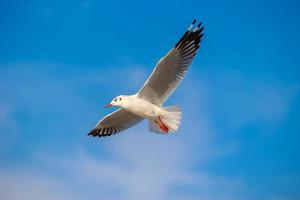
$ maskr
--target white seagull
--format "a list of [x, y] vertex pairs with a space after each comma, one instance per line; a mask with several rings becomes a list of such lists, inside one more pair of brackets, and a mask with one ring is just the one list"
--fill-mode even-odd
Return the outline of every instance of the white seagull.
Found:
[[149, 130], [156, 133], [166, 134], [170, 132], [175, 132], [179, 127], [182, 113], [180, 108], [178, 106], [162, 107], [163, 104], [176, 88], [182, 79], [196, 54], [198, 48], [202, 37], [204, 28], [200, 22], [196, 27], [196, 20], [194, 20], [185, 33], [172, 49], [158, 62], [155, 68], [140, 90], [135, 95], [121, 95], [114, 98], [106, 107], [116, 106], [120, 107], [119, 109], [100, 120], [94, 129], [92, 129], [88, 135], [103, 137], [104, 136], [109, 136], [118, 133], [135, 125], [142, 121], [144, 119], [148, 119], [149, 125]]

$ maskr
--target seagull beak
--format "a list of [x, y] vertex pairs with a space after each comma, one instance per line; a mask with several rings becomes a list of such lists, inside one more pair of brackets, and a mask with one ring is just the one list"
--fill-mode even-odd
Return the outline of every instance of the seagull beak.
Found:
[[112, 107], [112, 104], [110, 103], [108, 104], [103, 108], [107, 108]]

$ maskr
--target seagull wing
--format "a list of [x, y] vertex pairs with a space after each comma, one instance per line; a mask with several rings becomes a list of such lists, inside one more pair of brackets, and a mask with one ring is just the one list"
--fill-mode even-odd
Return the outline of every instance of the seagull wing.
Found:
[[127, 111], [123, 109], [119, 109], [106, 116], [98, 122], [98, 123], [94, 129], [92, 129], [88, 135], [97, 136], [101, 137], [108, 136], [118, 133], [133, 126], [137, 124], [143, 120], [144, 119]]
[[170, 96], [179, 84], [183, 78], [187, 70], [196, 54], [198, 48], [203, 35], [203, 31], [204, 27], [201, 27], [201, 23], [194, 27], [196, 20], [194, 20], [185, 33], [177, 43], [174, 48], [169, 51], [167, 55], [160, 59], [158, 63], [150, 76], [139, 91], [138, 96], [154, 104], [158, 105], [162, 105], [166, 99]]

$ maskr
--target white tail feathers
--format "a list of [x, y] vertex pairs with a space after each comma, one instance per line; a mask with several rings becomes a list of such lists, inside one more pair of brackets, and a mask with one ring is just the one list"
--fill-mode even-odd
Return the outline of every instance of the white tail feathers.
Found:
[[181, 108], [177, 106], [171, 106], [167, 107], [162, 108], [168, 112], [168, 114], [164, 115], [161, 116], [161, 119], [165, 125], [169, 128], [171, 132], [176, 132], [179, 127], [181, 121], [182, 113]]
[[[169, 107], [164, 107], [163, 109], [168, 112], [167, 113], [163, 115], [159, 116], [164, 125], [170, 130], [167, 131], [173, 132], [177, 131], [179, 127], [181, 121], [182, 113], [180, 107], [176, 106], [171, 106]], [[149, 121], [149, 130], [153, 132], [160, 133], [167, 133], [165, 132], [159, 128], [159, 127], [156, 122]]]

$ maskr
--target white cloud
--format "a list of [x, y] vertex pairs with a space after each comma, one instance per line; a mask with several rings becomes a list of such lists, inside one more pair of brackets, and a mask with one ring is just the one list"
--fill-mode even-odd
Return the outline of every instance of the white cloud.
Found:
[[47, 200], [59, 200], [78, 199], [73, 196], [71, 192], [67, 192], [63, 184], [57, 180], [53, 180], [50, 176], [42, 176], [34, 171], [31, 171], [19, 168], [15, 170], [13, 169], [6, 170], [0, 169], [0, 195], [2, 200], [36, 200], [40, 199]]
[[15, 108], [9, 103], [4, 103], [6, 102], [0, 100], [0, 155], [1, 153], [1, 152], [5, 152], [12, 147], [16, 143], [20, 130], [19, 126], [13, 118], [12, 114], [15, 110]]
[[[100, 188], [96, 196], [101, 199], [104, 198], [112, 199], [116, 198], [132, 200], [143, 199], [174, 199], [174, 192], [180, 196], [189, 195], [191, 199], [200, 195], [206, 197], [203, 199], [222, 199], [223, 196], [233, 196], [237, 190], [243, 189], [243, 182], [236, 177], [225, 177], [219, 176], [215, 177], [201, 170], [192, 170], [198, 155], [191, 151], [187, 145], [180, 141], [180, 137], [149, 134], [145, 132], [143, 129], [136, 128], [122, 135], [107, 143], [104, 148], [106, 152], [110, 154], [109, 159], [105, 159], [106, 155], [99, 148], [99, 153], [92, 155], [85, 150], [73, 153], [73, 155], [60, 158], [43, 154], [38, 156], [43, 160], [43, 166], [50, 166], [54, 171], [58, 170], [67, 176], [72, 178], [71, 182], [79, 183], [82, 187], [87, 186], [94, 188]], [[188, 191], [177, 191], [173, 188], [187, 186], [193, 190], [202, 191], [199, 195], [198, 192], [191, 196]], [[218, 195], [212, 192], [220, 187]], [[117, 190], [119, 195], [115, 196]]]

